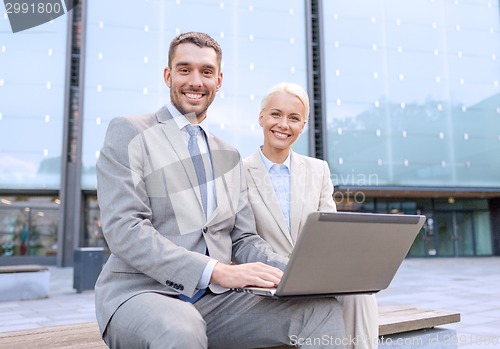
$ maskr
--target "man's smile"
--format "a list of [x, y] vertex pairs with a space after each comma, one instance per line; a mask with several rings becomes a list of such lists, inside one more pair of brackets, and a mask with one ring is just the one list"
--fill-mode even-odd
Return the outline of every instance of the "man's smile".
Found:
[[204, 95], [204, 94], [200, 92], [185, 92], [184, 95], [190, 99], [196, 99], [194, 100], [201, 99]]

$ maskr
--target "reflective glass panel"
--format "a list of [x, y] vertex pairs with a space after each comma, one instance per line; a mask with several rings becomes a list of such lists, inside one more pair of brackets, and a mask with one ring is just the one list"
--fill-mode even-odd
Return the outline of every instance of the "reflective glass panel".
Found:
[[37, 197], [18, 196], [14, 197], [5, 197], [0, 197], [0, 256], [52, 256], [57, 254], [57, 239], [59, 219], [59, 201], [57, 197], [49, 197], [45, 196]]
[[13, 34], [4, 7], [0, 6], [0, 77], [0, 188], [19, 189], [59, 188], [60, 184], [62, 142], [64, 111], [66, 57], [67, 16], [60, 17], [52, 21], [34, 28]]
[[[264, 93], [276, 83], [284, 81], [297, 82], [306, 88], [306, 34], [304, 1], [296, 0], [191, 1], [185, 0], [147, 1], [139, 4], [134, 0], [88, 1], [85, 68], [83, 161], [84, 171], [82, 179], [82, 188], [95, 189], [95, 163], [103, 142], [106, 128], [111, 118], [121, 115], [155, 112], [168, 100], [169, 94], [163, 79], [163, 70], [167, 62], [168, 45], [176, 35], [189, 31], [205, 31], [220, 43], [223, 51], [223, 83], [208, 114], [210, 131], [236, 147], [244, 157], [253, 153], [262, 142], [262, 132], [258, 122], [260, 101]], [[307, 127], [294, 148], [301, 153], [308, 154]]]
[[95, 195], [85, 197], [84, 203], [85, 201], [85, 223], [84, 227], [83, 236], [80, 245], [84, 247], [104, 247], [106, 252], [106, 253], [110, 253], [103, 235], [101, 222], [100, 221], [100, 213], [98, 205], [97, 198]]
[[324, 16], [324, 49], [328, 136], [328, 156], [332, 172], [337, 175], [337, 185], [350, 185], [345, 178], [362, 176], [368, 179], [364, 185], [499, 187], [500, 181], [500, 64], [499, 2], [487, 0], [469, 1], [434, 0], [424, 2], [417, 0], [397, 1], [323, 0]]
[[476, 233], [476, 255], [493, 255], [493, 240], [490, 234], [485, 233], [491, 231], [491, 224], [490, 213], [487, 211], [477, 211], [473, 213], [474, 215], [474, 230]]

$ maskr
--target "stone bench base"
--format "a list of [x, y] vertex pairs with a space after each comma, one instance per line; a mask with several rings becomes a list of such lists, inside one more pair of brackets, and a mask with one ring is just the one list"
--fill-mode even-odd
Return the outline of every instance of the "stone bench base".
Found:
[[0, 266], [0, 301], [11, 301], [47, 298], [49, 293], [50, 272], [48, 268], [44, 266], [34, 265], [24, 265], [20, 266]]

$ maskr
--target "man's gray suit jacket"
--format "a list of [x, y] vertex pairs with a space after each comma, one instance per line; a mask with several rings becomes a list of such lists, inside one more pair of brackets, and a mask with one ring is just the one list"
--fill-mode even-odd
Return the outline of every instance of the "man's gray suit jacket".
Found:
[[[199, 189], [194, 168], [182, 133], [166, 107], [162, 107], [157, 113], [115, 118], [110, 122], [103, 147], [97, 162], [97, 191], [103, 232], [109, 247], [111, 254], [100, 275], [95, 288], [97, 318], [102, 334], [112, 316], [118, 307], [132, 297], [143, 292], [153, 292], [176, 296], [182, 294], [191, 297], [197, 292], [196, 288], [210, 257], [227, 264], [259, 261], [284, 269], [287, 259], [275, 254], [269, 245], [257, 235], [253, 213], [247, 201], [247, 192], [245, 179], [238, 151], [212, 135], [207, 135], [215, 182], [216, 210], [207, 221], [201, 205]], [[211, 292], [220, 293], [228, 290], [216, 285], [210, 285]], [[211, 257], [205, 254], [207, 248]]]

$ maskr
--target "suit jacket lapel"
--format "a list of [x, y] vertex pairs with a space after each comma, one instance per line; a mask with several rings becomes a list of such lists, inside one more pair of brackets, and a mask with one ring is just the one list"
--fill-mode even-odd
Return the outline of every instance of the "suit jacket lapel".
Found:
[[291, 199], [290, 215], [291, 237], [294, 244], [297, 239], [299, 232], [300, 221], [302, 216], [303, 203], [303, 199], [305, 196], [305, 189], [304, 181], [307, 177], [307, 170], [302, 158], [292, 151], [291, 158], [291, 182], [290, 186], [291, 190]]
[[[238, 177], [243, 176], [241, 158], [236, 149], [229, 147], [211, 134], [207, 134], [211, 159], [215, 192], [216, 207], [211, 217], [209, 217], [207, 225], [212, 225], [221, 222], [229, 217], [228, 215], [235, 216], [238, 212], [238, 205], [241, 199], [240, 195], [242, 188], [239, 180], [235, 181], [234, 176]], [[236, 187], [234, 183], [238, 183]]]
[[250, 157], [249, 166], [249, 172], [262, 199], [262, 200], [285, 236], [293, 247], [293, 243], [288, 228], [277, 197], [269, 175], [265, 166], [260, 156], [260, 152], [257, 152]]
[[[207, 225], [213, 225], [216, 221], [215, 219], [220, 211], [224, 208], [220, 207], [226, 201], [221, 199], [226, 196], [222, 183], [224, 180], [224, 170], [221, 165], [220, 160], [221, 156], [221, 150], [218, 144], [214, 140], [213, 135], [207, 133], [207, 141], [209, 149], [210, 159], [212, 163], [213, 176], [215, 191], [215, 198], [216, 206], [213, 213], [212, 213], [211, 217], [208, 217]], [[206, 173], [209, 173], [210, 170], [206, 168]]]

